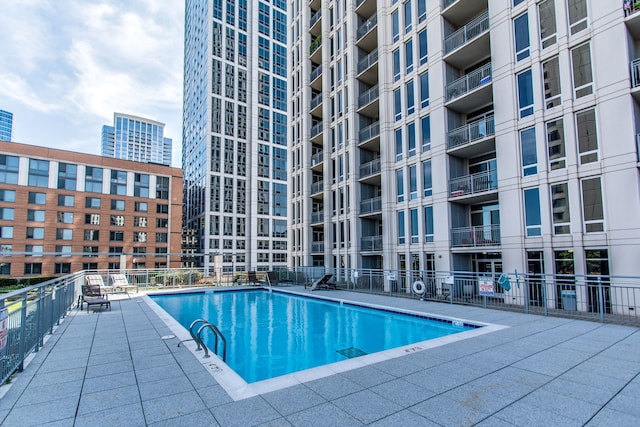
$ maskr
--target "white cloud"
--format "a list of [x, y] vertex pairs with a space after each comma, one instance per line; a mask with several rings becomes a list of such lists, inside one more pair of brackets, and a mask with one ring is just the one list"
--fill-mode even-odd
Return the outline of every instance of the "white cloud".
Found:
[[35, 91], [24, 78], [15, 74], [0, 74], [0, 95], [13, 100], [24, 105], [29, 108], [42, 113], [48, 113], [60, 109], [58, 105], [44, 101]]

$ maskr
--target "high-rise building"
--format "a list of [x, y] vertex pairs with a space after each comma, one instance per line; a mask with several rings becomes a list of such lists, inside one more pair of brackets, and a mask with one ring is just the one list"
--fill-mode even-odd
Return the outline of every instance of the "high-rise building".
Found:
[[114, 126], [104, 125], [102, 131], [101, 155], [120, 159], [159, 164], [170, 166], [172, 157], [172, 139], [164, 137], [164, 124], [153, 120], [114, 112]]
[[640, 10], [624, 17], [622, 3], [591, 0], [313, 0], [292, 3], [290, 23], [290, 146], [291, 264], [360, 269], [473, 271], [481, 275], [515, 271], [536, 273], [640, 275], [640, 185], [637, 135], [640, 130]]
[[185, 18], [184, 100], [183, 117], [183, 147], [182, 162], [185, 180], [185, 228], [196, 232], [203, 267], [213, 266], [214, 255], [220, 255], [224, 270], [267, 270], [287, 265], [287, 58], [286, 54], [287, 20], [285, 0], [239, 0], [234, 2], [217, 0], [210, 2], [187, 0]]
[[11, 112], [0, 110], [0, 141], [12, 141], [13, 114]]
[[0, 275], [13, 277], [62, 275], [83, 270], [139, 268], [176, 268], [181, 266], [182, 214], [182, 170], [162, 165], [129, 161], [17, 143], [0, 142]]

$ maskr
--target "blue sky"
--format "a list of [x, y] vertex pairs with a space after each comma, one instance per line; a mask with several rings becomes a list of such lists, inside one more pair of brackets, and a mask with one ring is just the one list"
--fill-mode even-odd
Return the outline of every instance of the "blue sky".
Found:
[[184, 2], [180, 0], [1, 0], [0, 19], [0, 108], [14, 113], [13, 138], [15, 142], [51, 147], [99, 155], [102, 124], [113, 124], [113, 112], [138, 115], [165, 123], [165, 136], [173, 139], [173, 166], [180, 166], [181, 146]]

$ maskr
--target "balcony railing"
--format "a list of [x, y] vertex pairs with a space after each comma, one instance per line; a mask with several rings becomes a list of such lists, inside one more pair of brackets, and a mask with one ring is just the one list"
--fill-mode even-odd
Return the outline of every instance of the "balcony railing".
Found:
[[500, 225], [483, 225], [481, 226], [477, 226], [457, 228], [453, 228], [451, 231], [451, 247], [467, 247], [490, 246], [497, 246], [501, 244], [500, 229]]
[[309, 51], [310, 55], [314, 53], [322, 44], [322, 36], [320, 35], [313, 40], [310, 46]]
[[380, 125], [379, 121], [378, 121], [360, 130], [359, 137], [359, 142], [361, 143], [369, 140], [379, 135], [380, 133]]
[[447, 8], [449, 6], [457, 1], [458, 0], [443, 0], [443, 9]]
[[322, 95], [320, 94], [314, 97], [313, 97], [310, 103], [310, 108], [312, 111], [316, 107], [322, 103]]
[[310, 130], [310, 137], [312, 138], [318, 135], [322, 132], [323, 128], [323, 123], [321, 122], [312, 126]]
[[454, 129], [448, 133], [448, 148], [451, 149], [479, 140], [495, 134], [494, 116], [490, 116], [471, 122], [461, 127]]
[[323, 253], [324, 251], [324, 242], [312, 242], [311, 248], [311, 252], [314, 253]]
[[319, 10], [313, 14], [310, 19], [309, 28], [313, 27], [316, 22], [321, 18], [322, 12], [323, 11]]
[[315, 69], [314, 68], [310, 74], [310, 80], [311, 82], [321, 75], [322, 71], [322, 66], [317, 66]]
[[447, 85], [447, 101], [461, 96], [483, 85], [491, 82], [491, 63], [487, 63], [487, 64], [455, 80]]
[[367, 236], [361, 238], [361, 251], [382, 251], [383, 241], [382, 236]]
[[323, 223], [324, 221], [324, 213], [322, 212], [312, 212], [311, 219], [311, 223], [314, 224]]
[[374, 212], [378, 212], [382, 210], [382, 201], [381, 197], [376, 197], [374, 198], [366, 199], [361, 201], [360, 208], [360, 213], [365, 214]]
[[631, 62], [631, 72], [632, 88], [634, 88], [640, 86], [640, 58], [638, 58]]
[[358, 107], [362, 107], [372, 102], [376, 99], [379, 98], [379, 86], [375, 85], [361, 94], [359, 97], [358, 102]]
[[445, 55], [459, 47], [474, 39], [489, 29], [489, 17], [488, 12], [486, 12], [479, 16], [445, 38], [444, 45]]
[[366, 163], [365, 163], [360, 166], [360, 177], [362, 178], [376, 174], [381, 171], [381, 163], [380, 159], [375, 159]]
[[324, 188], [324, 186], [323, 181], [318, 181], [311, 184], [311, 194], [315, 194], [323, 192]]
[[455, 178], [449, 181], [449, 197], [457, 197], [485, 192], [497, 189], [497, 172], [494, 170], [490, 170], [473, 174]]
[[358, 40], [368, 33], [371, 29], [377, 25], [377, 14], [374, 14], [361, 25], [358, 27], [357, 34], [357, 38]]
[[311, 158], [311, 166], [314, 166], [323, 162], [324, 157], [324, 153], [323, 152], [319, 152], [317, 153], [312, 155]]
[[378, 51], [379, 50], [375, 49], [366, 56], [358, 61], [357, 70], [358, 74], [361, 73], [366, 70], [373, 65], [373, 64], [377, 62], [378, 58]]

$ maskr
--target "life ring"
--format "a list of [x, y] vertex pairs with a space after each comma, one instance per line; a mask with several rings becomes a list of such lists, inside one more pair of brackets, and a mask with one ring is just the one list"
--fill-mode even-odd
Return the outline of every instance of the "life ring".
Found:
[[417, 281], [415, 281], [412, 285], [412, 290], [415, 294], [420, 295], [424, 294], [426, 288], [424, 282], [423, 282], [419, 280]]

